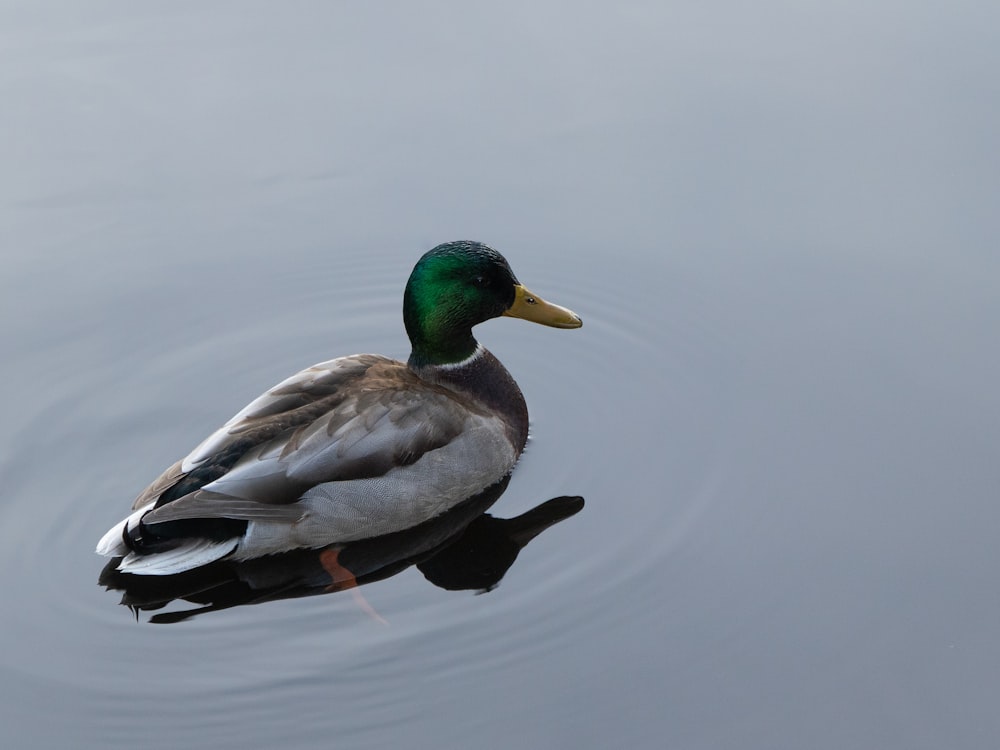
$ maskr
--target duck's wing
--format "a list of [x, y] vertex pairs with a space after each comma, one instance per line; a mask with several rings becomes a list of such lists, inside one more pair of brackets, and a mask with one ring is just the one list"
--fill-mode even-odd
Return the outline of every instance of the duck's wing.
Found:
[[316, 364], [284, 380], [255, 399], [207, 438], [184, 458], [171, 466], [134, 500], [133, 509], [147, 508], [152, 504], [162, 506], [200, 488], [230, 471], [248, 451], [263, 443], [279, 439], [285, 434], [306, 425], [320, 415], [333, 410], [359, 380], [376, 364], [397, 364], [392, 360], [372, 355], [354, 355]]
[[[303, 512], [295, 503], [310, 488], [335, 482], [381, 477], [396, 468], [413, 464], [427, 453], [454, 443], [482, 441], [482, 436], [504, 433], [499, 418], [452, 390], [421, 380], [400, 362], [372, 355], [360, 355], [319, 364], [289, 378], [254, 401], [151, 485], [136, 501], [136, 507], [153, 506], [143, 518], [145, 525], [195, 518], [224, 518], [295, 523]], [[470, 467], [468, 471], [493, 477], [496, 466]]]

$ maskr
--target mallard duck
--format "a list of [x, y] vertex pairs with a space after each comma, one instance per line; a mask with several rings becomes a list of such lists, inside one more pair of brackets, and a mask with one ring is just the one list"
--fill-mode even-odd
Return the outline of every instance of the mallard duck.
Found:
[[108, 531], [96, 546], [98, 554], [123, 557], [117, 569], [133, 574], [166, 575], [192, 569], [223, 558], [241, 561], [278, 553], [374, 537], [412, 527], [437, 516], [507, 477], [523, 449], [528, 435], [528, 414], [523, 394], [503, 364], [473, 338], [472, 326], [494, 317], [511, 316], [558, 328], [579, 328], [583, 321], [570, 310], [544, 301], [520, 284], [502, 255], [480, 242], [463, 241], [441, 244], [420, 257], [403, 291], [403, 319], [412, 348], [407, 363], [372, 354], [347, 356], [316, 364], [286, 379], [250, 403], [181, 460], [171, 466], [136, 498], [131, 514]]

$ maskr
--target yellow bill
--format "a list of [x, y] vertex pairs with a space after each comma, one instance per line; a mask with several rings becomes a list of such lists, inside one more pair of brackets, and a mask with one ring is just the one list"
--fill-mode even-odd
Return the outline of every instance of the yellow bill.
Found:
[[522, 285], [518, 284], [515, 288], [515, 301], [502, 315], [523, 319], [557, 328], [572, 329], [582, 327], [582, 322], [581, 318], [568, 309], [548, 302], [534, 294]]

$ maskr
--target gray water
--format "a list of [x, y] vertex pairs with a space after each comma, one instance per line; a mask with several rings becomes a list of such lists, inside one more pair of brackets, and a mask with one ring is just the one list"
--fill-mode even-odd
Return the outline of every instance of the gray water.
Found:
[[[1000, 11], [991, 3], [58, 3], [6, 4], [0, 11], [0, 351], [0, 478], [0, 744], [5, 748], [386, 748], [991, 748], [1000, 744], [999, 390]], [[584, 508], [538, 535], [488, 594], [440, 589], [412, 566], [361, 589], [368, 608], [348, 591], [227, 608], [163, 626], [134, 615], [97, 582], [103, 563], [91, 549], [149, 481], [265, 388], [312, 362], [354, 352], [409, 353], [400, 318], [401, 291], [414, 260], [433, 244], [457, 238], [481, 239], [502, 250], [525, 285], [584, 317], [581, 331], [557, 331], [507, 319], [481, 325], [477, 335], [514, 373], [530, 405], [533, 438], [493, 516], [509, 519], [555, 496], [582, 496]]]

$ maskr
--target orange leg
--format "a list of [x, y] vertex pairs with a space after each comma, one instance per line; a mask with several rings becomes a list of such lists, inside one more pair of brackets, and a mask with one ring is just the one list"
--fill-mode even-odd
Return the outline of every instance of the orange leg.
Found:
[[331, 578], [331, 584], [325, 588], [329, 592], [350, 590], [356, 604], [373, 619], [387, 626], [387, 621], [381, 617], [362, 595], [354, 574], [348, 569], [339, 563], [339, 549], [328, 549], [320, 553], [319, 558], [321, 565]]

